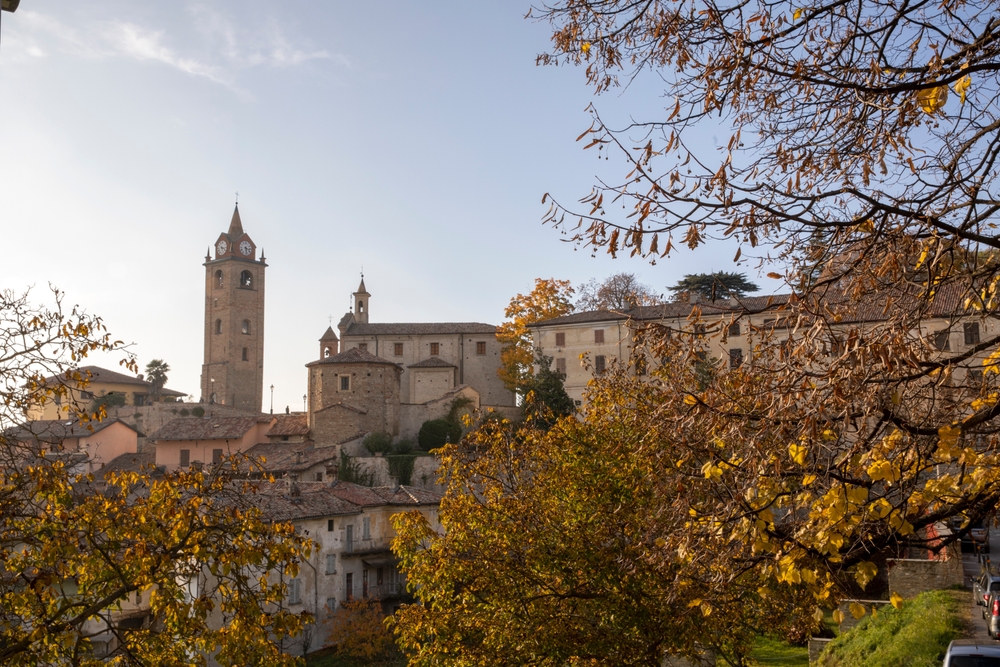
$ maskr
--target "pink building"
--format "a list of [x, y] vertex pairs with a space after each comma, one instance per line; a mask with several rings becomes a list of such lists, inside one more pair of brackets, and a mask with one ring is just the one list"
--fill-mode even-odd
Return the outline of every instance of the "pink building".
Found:
[[239, 417], [192, 417], [173, 419], [149, 437], [156, 445], [155, 463], [169, 472], [179, 468], [186, 468], [196, 463], [207, 465], [219, 462], [231, 454], [248, 450], [256, 444], [268, 442], [266, 435], [274, 418], [266, 417], [243, 416]]

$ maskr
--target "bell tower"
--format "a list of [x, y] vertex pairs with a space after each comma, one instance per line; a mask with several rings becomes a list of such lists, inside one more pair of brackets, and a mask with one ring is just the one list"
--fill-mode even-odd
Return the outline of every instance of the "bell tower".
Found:
[[204, 360], [201, 378], [202, 402], [222, 404], [255, 413], [262, 411], [263, 379], [265, 259], [263, 253], [256, 259], [256, 246], [243, 229], [237, 204], [227, 233], [221, 234], [205, 259], [206, 275]]
[[354, 317], [356, 322], [366, 324], [369, 322], [369, 315], [370, 295], [366, 290], [363, 274], [362, 273], [361, 281], [357, 291], [353, 294], [354, 300]]

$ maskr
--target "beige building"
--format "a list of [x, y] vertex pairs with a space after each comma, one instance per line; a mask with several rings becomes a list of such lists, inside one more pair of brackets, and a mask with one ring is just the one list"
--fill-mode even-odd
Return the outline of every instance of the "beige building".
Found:
[[238, 417], [183, 417], [172, 420], [148, 438], [155, 443], [155, 464], [168, 472], [181, 468], [187, 468], [193, 465], [209, 465], [221, 462], [226, 457], [238, 452], [245, 452], [259, 443], [267, 442], [266, 435], [275, 419], [267, 417], [242, 416]]
[[[789, 337], [783, 317], [790, 295], [780, 295], [745, 297], [739, 300], [720, 299], [714, 302], [673, 302], [656, 306], [638, 307], [621, 312], [601, 311], [580, 312], [536, 323], [531, 326], [535, 348], [553, 359], [552, 368], [563, 373], [566, 391], [578, 406], [582, 404], [588, 381], [616, 362], [631, 362], [635, 331], [654, 325], [682, 334], [700, 336], [707, 358], [726, 369], [753, 362], [754, 350], [766, 337], [771, 342], [781, 342]], [[925, 339], [932, 350], [968, 351], [999, 328], [969, 317], [961, 306], [959, 297], [943, 289], [936, 299], [921, 331], [912, 333]], [[829, 306], [837, 310], [835, 330], [878, 323], [884, 319], [884, 306], [877, 304], [859, 305], [846, 300], [835, 301], [831, 298]], [[975, 366], [980, 362], [973, 360], [970, 366]]]
[[256, 244], [243, 229], [237, 205], [234, 211], [228, 231], [219, 235], [213, 247], [215, 258], [211, 258], [211, 249], [205, 260], [205, 298], [204, 359], [201, 377], [201, 402], [218, 403], [254, 413], [261, 413], [263, 393], [265, 270], [267, 266], [262, 252], [258, 261]]
[[163, 387], [156, 395], [150, 382], [144, 380], [143, 375], [132, 375], [109, 370], [96, 366], [82, 366], [65, 374], [44, 378], [44, 384], [52, 389], [52, 398], [45, 403], [31, 407], [28, 416], [28, 420], [56, 420], [74, 418], [76, 411], [92, 409], [98, 402], [105, 402], [110, 407], [117, 404], [133, 407], [147, 406], [154, 402], [173, 402], [186, 394]]
[[[343, 317], [339, 324], [339, 353], [359, 348], [399, 366], [401, 370], [400, 381], [400, 403], [416, 405], [427, 403], [464, 384], [477, 392], [484, 407], [511, 407], [515, 405], [515, 395], [505, 387], [497, 374], [500, 364], [500, 344], [496, 337], [496, 325], [480, 323], [370, 323], [371, 298], [363, 279], [354, 295], [354, 309]], [[322, 358], [337, 352], [336, 344], [338, 337], [329, 328], [320, 341]]]
[[93, 473], [119, 456], [137, 453], [137, 440], [140, 434], [125, 422], [116, 419], [82, 424], [74, 420], [39, 420], [28, 422], [5, 433], [5, 437], [22, 445], [46, 453], [47, 457], [62, 457], [75, 473]]

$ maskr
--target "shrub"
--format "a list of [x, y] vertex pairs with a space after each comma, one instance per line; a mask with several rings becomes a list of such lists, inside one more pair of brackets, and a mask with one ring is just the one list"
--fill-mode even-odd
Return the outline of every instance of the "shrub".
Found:
[[382, 432], [372, 432], [365, 436], [362, 442], [363, 446], [372, 454], [388, 454], [392, 449], [392, 435]]
[[185, 417], [189, 415], [190, 411], [186, 408], [182, 408], [179, 412], [180, 415]]
[[191, 410], [191, 414], [196, 417], [204, 417], [205, 411], [202, 407], [198, 406]]
[[363, 470], [360, 464], [354, 461], [348, 456], [346, 452], [341, 451], [340, 456], [340, 462], [337, 472], [337, 478], [338, 480], [370, 487], [374, 485], [374, 476], [372, 472]]
[[400, 485], [409, 485], [412, 479], [412, 475], [414, 467], [415, 455], [412, 454], [394, 455], [385, 456], [388, 464], [389, 474], [395, 477]]
[[429, 451], [441, 447], [447, 442], [456, 443], [460, 441], [462, 434], [462, 430], [459, 425], [451, 423], [444, 419], [437, 419], [424, 422], [418, 434], [418, 443], [422, 450]]
[[92, 405], [91, 410], [95, 412], [101, 408], [120, 407], [125, 405], [125, 394], [118, 392], [112, 392], [95, 398]]
[[415, 448], [415, 443], [412, 437], [403, 439], [402, 439], [395, 444], [393, 448], [393, 453], [399, 455], [404, 455], [412, 453]]

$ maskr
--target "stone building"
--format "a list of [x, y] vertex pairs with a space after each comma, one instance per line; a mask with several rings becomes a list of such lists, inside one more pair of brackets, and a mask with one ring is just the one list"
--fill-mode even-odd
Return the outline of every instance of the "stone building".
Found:
[[309, 381], [309, 428], [313, 441], [324, 444], [339, 442], [356, 434], [367, 432], [383, 432], [395, 435], [399, 433], [400, 385], [401, 367], [391, 361], [376, 356], [363, 347], [355, 347], [307, 364]]
[[214, 245], [215, 259], [209, 253], [205, 259], [205, 297], [204, 360], [201, 377], [202, 402], [223, 404], [258, 414], [262, 409], [263, 383], [265, 270], [267, 265], [263, 253], [256, 260], [257, 248], [251, 238], [243, 229], [237, 205], [234, 211], [228, 231], [220, 235]]
[[400, 403], [415, 405], [427, 403], [463, 385], [471, 387], [479, 394], [481, 404], [486, 407], [512, 407], [516, 405], [514, 393], [506, 388], [498, 376], [501, 346], [496, 337], [496, 325], [480, 323], [370, 323], [371, 298], [362, 279], [354, 298], [353, 312], [346, 313], [338, 325], [340, 337], [329, 328], [321, 339], [321, 353], [324, 357], [338, 352], [342, 353], [356, 348], [364, 350], [400, 366]]

